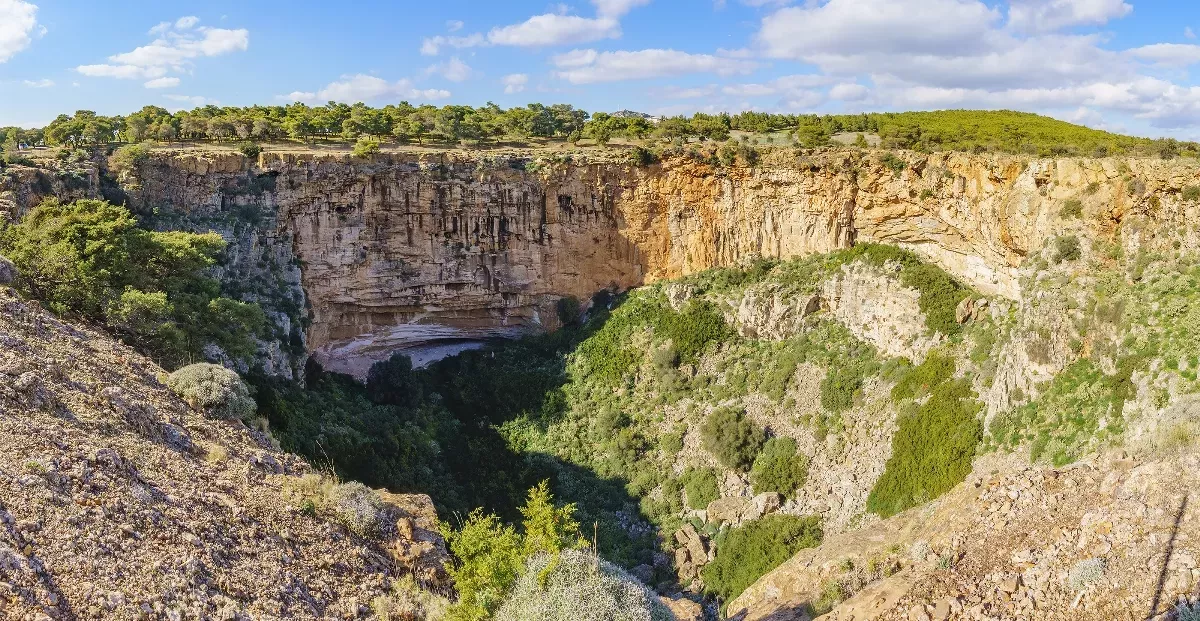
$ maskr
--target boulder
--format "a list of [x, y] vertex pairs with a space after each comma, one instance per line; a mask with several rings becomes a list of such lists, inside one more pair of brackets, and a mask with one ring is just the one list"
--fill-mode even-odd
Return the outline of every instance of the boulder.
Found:
[[0, 255], [0, 285], [10, 285], [14, 283], [18, 276], [18, 272], [14, 264], [4, 256]]
[[753, 519], [755, 511], [754, 500], [744, 497], [724, 497], [713, 501], [707, 506], [706, 511], [709, 521], [718, 524], [729, 524], [735, 526], [749, 519]]
[[773, 513], [779, 510], [782, 505], [782, 498], [780, 494], [776, 492], [768, 492], [755, 496], [753, 500], [755, 511], [759, 517]]
[[665, 606], [669, 609], [677, 621], [703, 621], [704, 617], [704, 611], [701, 605], [680, 595], [672, 597], [663, 596], [659, 598]]

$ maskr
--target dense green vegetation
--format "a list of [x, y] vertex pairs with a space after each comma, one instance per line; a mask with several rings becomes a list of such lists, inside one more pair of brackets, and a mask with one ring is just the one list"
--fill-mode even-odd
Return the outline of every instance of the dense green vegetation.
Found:
[[225, 242], [215, 233], [154, 232], [143, 228], [127, 209], [103, 201], [83, 200], [68, 205], [50, 201], [35, 208], [23, 220], [0, 231], [0, 253], [9, 257], [21, 272], [17, 286], [55, 312], [102, 324], [125, 341], [147, 353], [169, 369], [202, 359], [205, 345], [216, 344], [231, 358], [249, 362], [256, 350], [254, 338], [264, 330], [265, 319], [260, 307], [221, 296], [219, 283], [206, 271], [219, 260]]
[[704, 422], [701, 431], [705, 449], [717, 458], [722, 464], [731, 469], [741, 471], [748, 470], [761, 450], [766, 439], [765, 431], [748, 420], [742, 412], [729, 408], [721, 408], [712, 412]]
[[708, 591], [721, 598], [722, 604], [731, 601], [762, 576], [780, 565], [802, 549], [819, 545], [823, 537], [818, 518], [776, 514], [772, 514], [743, 526], [723, 532], [717, 539], [718, 552], [715, 560], [704, 567], [703, 576]]
[[755, 493], [776, 492], [786, 498], [792, 496], [806, 481], [808, 470], [808, 460], [804, 455], [798, 454], [795, 439], [783, 437], [776, 437], [768, 440], [764, 445], [762, 451], [755, 460], [750, 473], [750, 479]]
[[[1163, 157], [1196, 156], [1200, 151], [1195, 143], [1137, 138], [1101, 131], [1030, 113], [962, 110], [844, 115], [799, 115], [750, 112], [669, 117], [654, 123], [638, 116], [616, 116], [601, 112], [593, 114], [562, 104], [548, 106], [537, 103], [505, 110], [491, 103], [484, 106], [413, 106], [405, 102], [378, 108], [333, 102], [320, 107], [297, 103], [283, 106], [221, 107], [211, 105], [174, 113], [153, 105], [126, 116], [103, 116], [87, 110], [57, 117], [48, 127], [38, 129], [0, 128], [0, 145], [11, 151], [19, 143], [79, 146], [150, 140], [166, 142], [206, 140], [219, 141], [272, 141], [289, 140], [357, 143], [363, 136], [376, 143], [390, 139], [400, 143], [485, 144], [508, 140], [555, 140], [575, 142], [586, 139], [603, 146], [616, 138], [684, 144], [696, 141], [726, 142], [736, 133], [754, 143], [779, 144], [778, 137], [785, 137], [783, 144], [808, 147], [828, 146], [834, 134], [853, 132], [879, 134], [884, 149], [992, 151], [1038, 155], [1086, 155], [1149, 154]], [[752, 166], [758, 153], [744, 141], [734, 141], [722, 146], [714, 156], [727, 165], [738, 161]], [[647, 151], [635, 157], [644, 166], [654, 159]], [[866, 147], [865, 139], [854, 143]]]
[[922, 404], [912, 403], [907, 411], [901, 411], [897, 430], [892, 439], [892, 453], [885, 470], [868, 497], [867, 509], [884, 517], [927, 502], [950, 490], [970, 473], [976, 449], [982, 438], [982, 426], [978, 419], [979, 406], [969, 382], [953, 378], [955, 368], [953, 362], [939, 355], [933, 354], [911, 374], [898, 382], [893, 391], [895, 397], [908, 399], [927, 396]]

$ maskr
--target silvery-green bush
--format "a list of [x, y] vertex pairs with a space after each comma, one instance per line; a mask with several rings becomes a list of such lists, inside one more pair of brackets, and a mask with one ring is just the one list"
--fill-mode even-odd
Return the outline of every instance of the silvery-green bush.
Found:
[[379, 534], [383, 525], [383, 502], [373, 490], [358, 482], [349, 482], [336, 485], [330, 489], [326, 498], [327, 508], [337, 520], [353, 532], [364, 537], [371, 537]]
[[204, 410], [212, 417], [223, 419], [248, 419], [256, 413], [257, 407], [245, 382], [233, 371], [218, 365], [206, 363], [199, 363], [181, 368], [170, 375], [167, 384], [170, 389], [195, 408]]
[[524, 573], [496, 616], [496, 621], [673, 621], [673, 616], [654, 593], [625, 571], [597, 557], [589, 551], [567, 550], [556, 556], [543, 554], [529, 560]]
[[1099, 558], [1089, 558], [1079, 562], [1069, 571], [1068, 580], [1071, 588], [1076, 591], [1081, 591], [1100, 581], [1103, 578], [1105, 570], [1105, 563], [1103, 559]]

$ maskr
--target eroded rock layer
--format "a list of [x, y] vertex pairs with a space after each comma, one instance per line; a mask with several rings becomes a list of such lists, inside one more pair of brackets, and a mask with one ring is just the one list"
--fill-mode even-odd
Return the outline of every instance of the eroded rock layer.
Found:
[[790, 257], [845, 247], [864, 240], [891, 243], [912, 248], [986, 294], [1017, 297], [1017, 265], [1054, 235], [1063, 201], [1081, 198], [1098, 233], [1132, 213], [1163, 219], [1187, 219], [1182, 189], [1198, 182], [1197, 164], [1146, 159], [1044, 160], [958, 154], [882, 156], [871, 152], [829, 151], [807, 156], [779, 151], [756, 168], [724, 168], [683, 157], [646, 167], [579, 156], [551, 161], [510, 156], [496, 158], [424, 154], [390, 155], [369, 162], [341, 156], [266, 154], [253, 162], [239, 155], [157, 155], [128, 184], [134, 205], [211, 218], [248, 212], [260, 215], [300, 268], [309, 314], [307, 348], [330, 367], [360, 373], [390, 352], [552, 328], [559, 322], [554, 305], [564, 295], [585, 299], [601, 288], [623, 288], [761, 257]]

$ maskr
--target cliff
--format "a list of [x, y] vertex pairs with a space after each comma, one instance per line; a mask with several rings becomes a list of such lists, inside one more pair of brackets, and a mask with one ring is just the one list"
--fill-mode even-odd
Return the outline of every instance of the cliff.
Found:
[[449, 154], [387, 154], [368, 161], [342, 156], [266, 153], [253, 162], [238, 154], [160, 153], [123, 183], [135, 207], [172, 214], [203, 229], [220, 222], [238, 250], [233, 273], [263, 273], [261, 257], [270, 257], [273, 277], [308, 309], [307, 316], [292, 311], [287, 331], [303, 320], [308, 350], [329, 367], [359, 373], [389, 353], [556, 327], [555, 302], [564, 295], [585, 299], [604, 287], [619, 289], [763, 257], [786, 258], [845, 247], [863, 240], [909, 247], [986, 294], [1018, 298], [1018, 265], [1062, 230], [1058, 214], [1067, 199], [1080, 200], [1090, 217], [1086, 234], [1106, 237], [1126, 216], [1137, 213], [1171, 226], [1195, 216], [1196, 205], [1182, 200], [1183, 189], [1200, 181], [1200, 168], [1194, 161], [1139, 159], [1032, 159], [1010, 156], [905, 153], [897, 155], [831, 149], [812, 153], [773, 152], [757, 167], [719, 167], [683, 156], [645, 167], [580, 155], [543, 158]]

